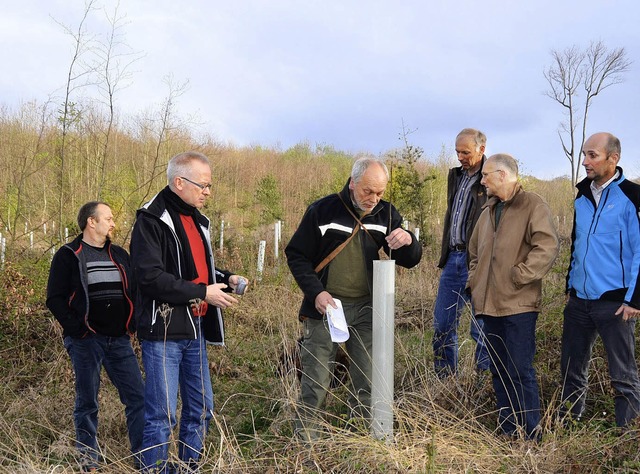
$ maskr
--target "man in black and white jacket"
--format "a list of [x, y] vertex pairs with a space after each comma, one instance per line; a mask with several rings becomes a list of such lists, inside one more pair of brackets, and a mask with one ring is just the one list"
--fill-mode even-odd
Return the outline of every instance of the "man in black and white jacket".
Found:
[[413, 234], [401, 228], [403, 218], [390, 203], [382, 200], [389, 178], [388, 170], [383, 162], [371, 157], [363, 157], [354, 162], [350, 178], [340, 193], [327, 196], [310, 205], [285, 250], [290, 270], [305, 295], [298, 316], [304, 327], [301, 354], [302, 367], [301, 396], [295, 423], [296, 436], [305, 441], [313, 441], [318, 437], [317, 414], [325, 400], [338, 345], [332, 341], [327, 325], [327, 307], [337, 308], [334, 297], [341, 300], [350, 335], [345, 344], [350, 360], [350, 374], [353, 387], [351, 400], [352, 418], [370, 420], [371, 400], [372, 298], [373, 261], [379, 258], [378, 252], [381, 248], [401, 266], [409, 268], [418, 264], [422, 255], [422, 248]]
[[131, 239], [131, 254], [136, 286], [136, 319], [146, 377], [145, 394], [145, 422], [142, 457], [145, 471], [166, 472], [173, 468], [168, 462], [171, 433], [176, 423], [177, 399], [179, 390], [182, 403], [178, 449], [180, 468], [196, 471], [214, 406], [213, 396], [207, 356], [206, 344], [224, 344], [224, 330], [221, 310], [238, 302], [229, 291], [237, 289], [242, 277], [215, 268], [210, 235], [210, 221], [200, 212], [211, 193], [212, 174], [210, 162], [205, 155], [192, 151], [176, 155], [169, 161], [167, 169], [168, 185], [138, 212]]

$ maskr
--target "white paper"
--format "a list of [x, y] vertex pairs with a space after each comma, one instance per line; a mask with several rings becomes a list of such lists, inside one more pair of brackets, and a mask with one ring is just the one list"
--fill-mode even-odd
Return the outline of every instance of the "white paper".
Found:
[[338, 308], [334, 308], [330, 305], [327, 306], [327, 320], [332, 341], [336, 343], [344, 342], [349, 339], [349, 332], [346, 321], [341, 301], [334, 298], [334, 300]]

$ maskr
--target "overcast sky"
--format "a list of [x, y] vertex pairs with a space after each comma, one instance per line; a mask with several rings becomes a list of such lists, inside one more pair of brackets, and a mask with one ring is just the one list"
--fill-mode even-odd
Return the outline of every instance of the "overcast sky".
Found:
[[[640, 3], [635, 0], [528, 1], [426, 0], [417, 1], [333, 0], [206, 1], [122, 0], [120, 9], [129, 23], [121, 32], [130, 49], [145, 54], [134, 64], [129, 86], [115, 97], [119, 111], [128, 115], [159, 106], [168, 94], [165, 79], [170, 73], [176, 83], [188, 81], [188, 87], [176, 105], [181, 115], [197, 115], [201, 123], [198, 129], [227, 144], [287, 147], [303, 142], [327, 145], [349, 152], [366, 151], [379, 154], [399, 146], [403, 121], [411, 133], [410, 143], [423, 148], [428, 158], [435, 158], [443, 148], [452, 151], [456, 132], [465, 127], [479, 128], [488, 135], [487, 153], [508, 152], [519, 160], [524, 173], [546, 178], [569, 174], [569, 163], [562, 153], [556, 130], [563, 117], [561, 107], [543, 94], [548, 87], [542, 71], [551, 63], [550, 51], [576, 45], [583, 48], [600, 39], [610, 48], [624, 47], [633, 63], [623, 82], [595, 97], [587, 132], [610, 131], [622, 139], [622, 165], [629, 176], [640, 176], [640, 27]], [[84, 0], [22, 0], [2, 2], [0, 21], [0, 103], [13, 107], [27, 100], [45, 101], [51, 95], [60, 97], [71, 58], [71, 39], [53, 19], [76, 28], [84, 8]], [[87, 26], [95, 35], [105, 32], [104, 11], [94, 11]], [[99, 2], [110, 13], [116, 4], [113, 0]]]

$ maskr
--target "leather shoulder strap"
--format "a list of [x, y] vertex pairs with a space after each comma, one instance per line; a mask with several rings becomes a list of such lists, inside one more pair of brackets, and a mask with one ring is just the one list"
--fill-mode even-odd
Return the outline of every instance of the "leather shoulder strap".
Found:
[[[361, 228], [371, 237], [373, 238], [357, 216], [354, 214], [344, 201], [339, 192], [337, 195], [343, 204], [346, 209], [356, 221], [352, 234], [341, 244], [337, 247], [328, 255], [316, 266], [315, 271], [317, 274], [320, 271], [342, 251], [353, 238]], [[362, 216], [364, 217], [368, 213], [366, 213]]]
[[[345, 208], [351, 215], [357, 223], [360, 228], [362, 228], [373, 240], [373, 238], [360, 219], [349, 207], [344, 201], [341, 195], [338, 192], [338, 196], [343, 204]], [[361, 216], [364, 217], [370, 212], [366, 212]]]
[[355, 224], [352, 234], [341, 244], [337, 247], [324, 259], [316, 266], [315, 271], [317, 273], [320, 271], [332, 260], [343, 250], [356, 234], [359, 230], [359, 226]]

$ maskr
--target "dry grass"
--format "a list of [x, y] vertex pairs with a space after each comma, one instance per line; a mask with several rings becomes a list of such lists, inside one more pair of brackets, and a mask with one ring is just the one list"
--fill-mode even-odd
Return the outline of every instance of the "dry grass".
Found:
[[[559, 472], [563, 473], [640, 471], [640, 458], [635, 430], [620, 438], [614, 428], [612, 399], [602, 345], [597, 345], [592, 362], [587, 418], [582, 424], [565, 428], [556, 423], [564, 278], [567, 262], [573, 191], [565, 178], [547, 182], [524, 177], [525, 188], [540, 193], [548, 200], [563, 238], [563, 251], [544, 288], [544, 310], [538, 322], [538, 354], [536, 361], [544, 412], [544, 438], [540, 444], [510, 443], [497, 436], [491, 383], [476, 384], [473, 367], [473, 343], [468, 335], [469, 315], [464, 315], [460, 331], [461, 371], [457, 380], [443, 383], [433, 375], [431, 342], [432, 312], [438, 281], [436, 248], [426, 247], [423, 262], [414, 270], [398, 270], [396, 298], [396, 371], [395, 430], [392, 442], [375, 441], [368, 433], [348, 431], [344, 425], [346, 386], [333, 389], [326, 408], [326, 438], [309, 449], [292, 440], [290, 422], [299, 387], [294, 372], [278, 375], [281, 354], [292, 351], [300, 330], [296, 317], [300, 296], [281, 256], [278, 262], [269, 250], [263, 280], [254, 283], [239, 307], [227, 313], [227, 347], [210, 349], [210, 365], [216, 397], [216, 416], [207, 440], [202, 472], [238, 473], [391, 472]], [[41, 122], [40, 105], [32, 104], [17, 113], [0, 109], [0, 192], [7, 198], [0, 202], [0, 224], [7, 239], [7, 264], [0, 274], [0, 473], [77, 473], [73, 436], [73, 373], [58, 328], [43, 305], [48, 249], [59, 245], [51, 225], [72, 227], [78, 205], [99, 195], [113, 205], [120, 228], [116, 243], [126, 240], [136, 208], [164, 185], [163, 167], [170, 156], [186, 149], [198, 149], [210, 155], [215, 167], [215, 194], [205, 210], [216, 226], [225, 219], [225, 250], [217, 255], [219, 266], [240, 270], [254, 279], [256, 241], [266, 239], [270, 250], [274, 232], [262, 218], [264, 202], [256, 202], [255, 189], [264, 177], [276, 175], [286, 242], [307, 205], [316, 198], [342, 188], [351, 165], [351, 157], [333, 149], [300, 144], [286, 150], [224, 146], [211, 139], [197, 139], [176, 123], [171, 136], [158, 144], [151, 115], [118, 130], [118, 146], [110, 150], [104, 170], [89, 152], [104, 140], [101, 126], [77, 128], [96, 132], [75, 132], [65, 154], [67, 174], [59, 179], [59, 129], [55, 114]], [[107, 462], [102, 473], [132, 472], [122, 407], [114, 389], [105, 376], [101, 397], [99, 437]], [[423, 241], [437, 248], [445, 205], [449, 153], [419, 162], [422, 175], [433, 175], [427, 197], [427, 228], [421, 230]], [[57, 216], [58, 185], [65, 191], [64, 215]], [[35, 250], [27, 251], [28, 229], [36, 232]], [[81, 121], [95, 114], [79, 114]], [[105, 189], [96, 186], [105, 177]]]
[[[556, 421], [562, 300], [561, 287], [566, 256], [562, 257], [548, 279], [545, 295], [545, 309], [538, 326], [538, 353], [536, 364], [542, 392], [544, 437], [542, 443], [510, 442], [497, 434], [491, 381], [476, 382], [472, 358], [473, 344], [468, 335], [468, 316], [464, 315], [461, 330], [461, 375], [455, 380], [441, 381], [433, 374], [431, 344], [432, 309], [438, 279], [433, 251], [428, 249], [423, 262], [414, 270], [399, 270], [397, 276], [395, 428], [391, 442], [376, 440], [367, 432], [348, 430], [345, 422], [347, 390], [343, 385], [333, 390], [326, 409], [325, 438], [310, 448], [292, 439], [290, 423], [299, 388], [294, 370], [278, 376], [281, 354], [292, 348], [300, 330], [296, 317], [300, 295], [283, 262], [271, 266], [260, 282], [255, 282], [238, 307], [226, 313], [227, 347], [210, 349], [210, 365], [216, 397], [216, 415], [207, 440], [202, 472], [271, 474], [276, 473], [465, 472], [554, 473], [634, 471], [640, 467], [636, 431], [620, 437], [613, 428], [610, 393], [601, 348], [595, 353], [588, 421], [564, 429]], [[45, 310], [37, 291], [20, 303], [20, 316], [11, 313], [9, 302], [3, 303], [0, 332], [0, 472], [23, 473], [77, 473], [73, 443], [73, 376], [57, 326]], [[114, 388], [104, 376], [100, 416], [100, 443], [108, 464], [100, 472], [111, 473], [134, 472], [129, 457], [123, 411]], [[10, 281], [20, 280], [26, 289], [38, 286], [37, 278], [25, 275], [38, 269], [14, 269]], [[226, 258], [235, 259], [233, 251]]]

